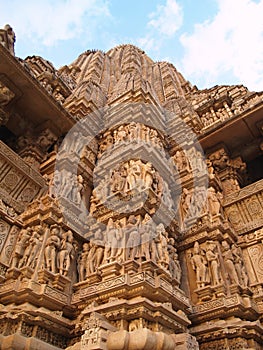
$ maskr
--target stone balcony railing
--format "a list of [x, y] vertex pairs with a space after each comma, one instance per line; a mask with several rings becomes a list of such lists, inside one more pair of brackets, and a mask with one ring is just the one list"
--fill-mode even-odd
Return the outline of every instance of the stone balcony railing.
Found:
[[260, 180], [241, 189], [226, 197], [224, 204], [225, 212], [229, 220], [238, 234], [242, 234], [249, 231], [260, 228], [263, 224], [263, 179]]

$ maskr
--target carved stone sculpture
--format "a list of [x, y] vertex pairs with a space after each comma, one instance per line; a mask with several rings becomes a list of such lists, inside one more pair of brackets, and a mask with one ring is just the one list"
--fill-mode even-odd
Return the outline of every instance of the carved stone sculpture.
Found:
[[197, 288], [203, 288], [209, 281], [208, 276], [207, 261], [204, 252], [201, 250], [198, 242], [195, 242], [192, 255], [191, 257], [191, 261], [192, 267], [196, 274], [196, 278]]
[[57, 256], [59, 273], [64, 276], [67, 276], [70, 268], [71, 261], [74, 257], [74, 252], [75, 254], [73, 243], [73, 234], [71, 230], [68, 230], [68, 231], [62, 234], [62, 238], [60, 244], [60, 249]]
[[213, 187], [209, 187], [207, 191], [207, 196], [208, 206], [209, 214], [210, 212], [211, 216], [215, 216], [219, 214], [220, 213], [220, 209], [221, 205], [216, 193], [215, 189]]
[[11, 266], [12, 268], [17, 267], [21, 267], [22, 265], [22, 259], [27, 246], [28, 246], [29, 240], [31, 236], [32, 230], [31, 228], [25, 228], [27, 229], [22, 229], [19, 234], [15, 249], [14, 254], [12, 258]]
[[170, 258], [169, 259], [168, 248], [168, 234], [163, 224], [161, 222], [156, 228], [156, 236], [155, 240], [157, 249], [158, 259], [158, 263], [163, 267], [166, 269], [168, 269]]
[[211, 279], [210, 277], [211, 283], [212, 285], [216, 285], [220, 284], [219, 266], [218, 253], [217, 251], [216, 253], [216, 244], [212, 241], [207, 241], [206, 244], [206, 257], [208, 264], [208, 268], [210, 273]]
[[81, 282], [85, 280], [86, 275], [87, 257], [88, 259], [89, 247], [90, 249], [89, 243], [84, 243], [83, 245], [81, 254], [78, 261], [78, 267], [79, 281]]
[[134, 260], [134, 259], [139, 257], [139, 256], [140, 234], [138, 230], [138, 222], [135, 216], [131, 215], [127, 220], [127, 224], [125, 228], [125, 233], [127, 237], [126, 250], [126, 260]]
[[36, 261], [38, 257], [37, 255], [42, 245], [43, 238], [42, 235], [44, 231], [42, 227], [39, 225], [32, 229], [32, 234], [29, 240], [28, 239], [28, 244], [24, 252], [23, 257], [20, 261], [19, 266], [20, 267], [25, 266], [29, 266], [33, 268], [36, 266]]
[[230, 248], [230, 246], [228, 242], [227, 241], [223, 241], [222, 244], [222, 254], [227, 275], [229, 280], [231, 284], [238, 284], [239, 282], [238, 276], [237, 273], [234, 262], [234, 257]]
[[180, 283], [182, 272], [182, 271], [179, 260], [178, 259], [177, 249], [174, 246], [175, 242], [173, 238], [169, 238], [168, 246], [169, 260], [169, 270], [172, 277], [174, 279]]
[[231, 249], [234, 260], [235, 269], [237, 273], [238, 279], [241, 285], [242, 285], [245, 287], [247, 287], [249, 283], [249, 280], [247, 272], [245, 267], [244, 262], [240, 248], [238, 247], [234, 244], [232, 244]]
[[55, 225], [50, 227], [50, 234], [46, 242], [46, 247], [45, 245], [44, 253], [45, 265], [46, 269], [53, 273], [57, 273], [57, 260], [58, 252], [61, 246], [60, 234], [60, 230], [59, 226]]

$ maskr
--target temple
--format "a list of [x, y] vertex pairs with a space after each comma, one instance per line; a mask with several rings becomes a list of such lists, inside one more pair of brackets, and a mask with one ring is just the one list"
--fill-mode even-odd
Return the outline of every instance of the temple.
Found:
[[120, 45], [108, 51], [88, 50], [71, 63], [58, 69], [42, 57], [32, 56], [22, 59], [15, 56], [15, 33], [8, 24], [0, 32], [0, 309], [0, 350], [36, 349], [55, 350], [206, 350], [263, 349], [263, 178], [263, 92], [250, 92], [244, 85], [218, 86], [201, 90], [185, 79], [170, 62], [155, 62], [142, 50], [132, 45]]

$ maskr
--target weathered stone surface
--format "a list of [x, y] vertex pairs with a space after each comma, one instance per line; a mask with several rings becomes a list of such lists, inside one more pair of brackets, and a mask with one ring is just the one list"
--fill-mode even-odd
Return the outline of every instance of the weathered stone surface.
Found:
[[14, 57], [15, 35], [9, 25], [0, 31], [0, 122], [1, 126], [0, 159], [0, 349], [137, 350], [262, 349], [263, 339], [263, 250], [262, 181], [263, 92], [250, 92], [243, 86], [216, 86], [209, 89], [200, 90], [190, 84], [170, 63], [153, 61], [140, 49], [132, 45], [120, 45], [105, 53], [97, 50], [83, 52], [73, 63], [56, 70], [52, 64], [39, 56], [32, 56], [22, 60]]

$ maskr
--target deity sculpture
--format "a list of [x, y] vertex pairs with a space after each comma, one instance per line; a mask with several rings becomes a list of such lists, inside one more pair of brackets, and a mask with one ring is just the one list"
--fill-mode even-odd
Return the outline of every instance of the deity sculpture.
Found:
[[234, 244], [232, 244], [231, 248], [234, 260], [234, 263], [238, 278], [241, 284], [245, 287], [247, 287], [249, 282], [249, 281], [246, 269], [244, 263], [241, 251], [239, 247], [238, 247]]
[[222, 254], [227, 275], [231, 284], [238, 284], [239, 282], [238, 276], [237, 273], [234, 262], [234, 257], [230, 248], [230, 246], [228, 242], [227, 241], [223, 241], [222, 244]]
[[162, 222], [156, 228], [156, 236], [155, 240], [157, 249], [158, 259], [158, 264], [163, 267], [167, 269], [168, 269], [169, 263], [168, 244], [168, 234]]
[[153, 238], [153, 233], [152, 235], [153, 229], [153, 222], [149, 214], [146, 214], [140, 226], [139, 231], [141, 238], [141, 256], [143, 259], [144, 257], [146, 261], [151, 259], [150, 258], [151, 242]]
[[192, 255], [191, 257], [191, 261], [192, 267], [196, 274], [196, 278], [197, 288], [203, 288], [209, 281], [208, 276], [207, 261], [205, 255], [205, 254], [201, 249], [198, 242], [195, 242]]
[[138, 162], [139, 161], [131, 160], [130, 160], [129, 164], [127, 167], [127, 184], [128, 190], [132, 190], [132, 189], [136, 188], [136, 187], [138, 183], [141, 178], [141, 168]]
[[127, 173], [126, 169], [122, 166], [120, 169], [116, 170], [115, 169], [112, 173], [110, 183], [111, 181], [111, 191], [114, 192], [123, 192], [125, 187]]
[[79, 258], [78, 263], [78, 267], [79, 281], [81, 282], [85, 280], [86, 275], [86, 271], [87, 259], [89, 251], [89, 243], [84, 243], [82, 248], [82, 252]]
[[44, 255], [45, 265], [46, 269], [53, 273], [57, 273], [57, 263], [56, 265], [57, 259], [57, 255], [60, 248], [61, 241], [60, 238], [60, 229], [58, 225], [52, 225], [50, 229], [50, 236], [48, 237], [44, 251]]
[[174, 238], [169, 238], [168, 245], [169, 263], [169, 271], [173, 279], [177, 280], [179, 283], [181, 279], [182, 270], [178, 259], [177, 249], [174, 246], [174, 242], [175, 244]]
[[211, 216], [215, 216], [219, 214], [220, 212], [221, 205], [216, 193], [215, 189], [213, 187], [209, 187], [207, 191], [207, 198], [208, 206], [208, 210]]
[[94, 237], [92, 241], [92, 244], [94, 244], [95, 248], [94, 254], [92, 259], [93, 263], [94, 269], [96, 269], [102, 264], [104, 256], [104, 250], [105, 242], [104, 242], [102, 233], [100, 228], [99, 228], [95, 231], [94, 236]]
[[118, 261], [119, 262], [123, 262], [124, 258], [124, 238], [124, 230], [120, 223], [121, 222], [116, 222], [115, 227], [116, 225], [116, 232], [117, 246], [117, 250], [115, 253], [114, 260]]
[[[187, 218], [185, 217], [190, 217], [191, 209], [192, 198], [192, 194], [191, 191], [186, 188], [183, 188], [181, 199], [182, 215], [185, 220]], [[189, 215], [188, 213], [189, 211]]]
[[127, 221], [127, 224], [125, 228], [126, 238], [127, 236], [126, 249], [126, 260], [134, 260], [134, 259], [139, 257], [139, 256], [140, 234], [138, 230], [138, 221], [134, 215], [130, 215]]
[[19, 266], [29, 266], [33, 268], [35, 267], [38, 253], [41, 247], [43, 238], [41, 236], [44, 232], [43, 228], [39, 225], [32, 229], [32, 235], [29, 240], [22, 259], [21, 258]]
[[153, 184], [152, 186], [154, 191], [159, 198], [161, 198], [163, 194], [164, 190], [164, 182], [158, 171], [154, 171], [153, 174]]
[[154, 169], [152, 167], [151, 163], [147, 162], [146, 164], [142, 163], [141, 167], [142, 171], [142, 176], [143, 186], [147, 189], [151, 187], [153, 182], [153, 177]]
[[85, 269], [86, 273], [85, 278], [86, 278], [91, 274], [95, 273], [96, 269], [95, 264], [94, 265], [96, 251], [97, 247], [95, 243], [94, 243], [92, 239], [89, 243], [89, 250], [88, 255], [86, 261], [86, 267]]
[[75, 249], [74, 251], [73, 240], [73, 234], [71, 230], [68, 230], [68, 231], [62, 234], [62, 237], [60, 245], [60, 249], [57, 256], [59, 273], [64, 276], [67, 276], [70, 268], [71, 261], [74, 257]]
[[206, 257], [211, 278], [210, 277], [211, 283], [212, 285], [216, 285], [220, 284], [219, 267], [218, 253], [215, 252], [216, 246], [215, 242], [211, 241], [207, 241], [206, 244]]
[[189, 162], [186, 156], [184, 151], [182, 150], [177, 150], [174, 156], [173, 157], [176, 166], [179, 172], [181, 172], [185, 170], [189, 172]]
[[105, 242], [104, 259], [103, 259], [106, 263], [111, 261], [117, 250], [117, 245], [116, 228], [112, 218], [111, 217], [108, 221], [107, 226], [105, 233]]
[[20, 261], [22, 258], [24, 254], [25, 250], [28, 245], [28, 243], [32, 233], [32, 229], [28, 227], [29, 228], [23, 229], [21, 230], [19, 234], [17, 242], [15, 247], [14, 254], [12, 258], [11, 264], [11, 268], [20, 267]]

